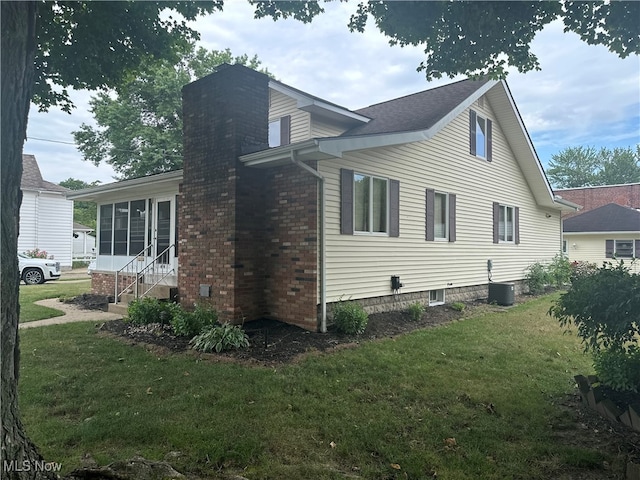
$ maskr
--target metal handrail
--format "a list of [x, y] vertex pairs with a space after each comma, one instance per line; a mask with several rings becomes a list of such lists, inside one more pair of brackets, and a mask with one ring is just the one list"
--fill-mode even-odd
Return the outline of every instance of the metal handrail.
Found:
[[[170, 251], [175, 245], [173, 244], [169, 246], [159, 254], [158, 254], [154, 260], [142, 269], [139, 273], [138, 277], [143, 279], [146, 274], [147, 270], [151, 269], [152, 274], [156, 273], [155, 271], [155, 267], [159, 259]], [[162, 277], [158, 279], [149, 287], [143, 292], [142, 292], [141, 296], [144, 296], [156, 286], [166, 278], [170, 275], [176, 271], [172, 266], [170, 269], [163, 273]], [[136, 287], [136, 298], [138, 298], [138, 293]]]
[[[136, 291], [136, 298], [137, 296], [138, 274], [138, 269], [133, 267], [134, 262], [138, 262], [140, 257], [146, 252], [150, 250], [154, 246], [150, 244], [141, 251], [130, 261], [123, 267], [116, 271], [115, 280], [115, 289], [114, 302], [116, 305], [119, 301], [119, 297], [124, 293], [130, 288], [135, 285]], [[118, 288], [120, 274], [124, 273], [124, 277], [135, 277], [129, 284], [127, 284], [120, 292]]]
[[[138, 261], [142, 253], [153, 247], [150, 245], [147, 247], [123, 267], [116, 272], [115, 285], [115, 289], [116, 293], [114, 303], [118, 303], [119, 297], [134, 285], [134, 294], [136, 299], [145, 295], [166, 278], [170, 275], [175, 272], [174, 266], [162, 273], [161, 278], [156, 279], [154, 283], [140, 294], [139, 291], [139, 286], [145, 275], [156, 273], [156, 266], [159, 265], [159, 259], [168, 254], [171, 249], [175, 247], [175, 244], [171, 244], [161, 252], [150, 262], [142, 269], [134, 268], [134, 263]], [[119, 275], [124, 272], [125, 276], [133, 277], [133, 280], [118, 293], [118, 281]]]

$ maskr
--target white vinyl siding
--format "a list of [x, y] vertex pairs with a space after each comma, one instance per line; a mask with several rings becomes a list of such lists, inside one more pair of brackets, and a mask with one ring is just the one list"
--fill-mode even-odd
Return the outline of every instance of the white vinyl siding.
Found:
[[301, 110], [297, 109], [297, 104], [294, 99], [274, 90], [270, 90], [269, 122], [275, 121], [287, 115], [291, 117], [290, 130], [290, 143], [296, 143], [311, 138], [310, 129], [310, 114]]
[[331, 137], [338, 136], [346, 130], [339, 126], [330, 123], [307, 112], [298, 109], [296, 100], [279, 92], [274, 90], [270, 90], [269, 122], [273, 122], [285, 116], [291, 116], [291, 129], [290, 142], [293, 143], [303, 141], [312, 138]]
[[[399, 275], [403, 285], [403, 293], [487, 284], [487, 259], [493, 260], [493, 281], [512, 281], [524, 278], [525, 269], [533, 262], [551, 260], [561, 249], [559, 212], [538, 207], [497, 121], [493, 121], [493, 162], [469, 162], [469, 114], [467, 109], [429, 141], [348, 153], [342, 159], [318, 162], [320, 173], [326, 178], [327, 298], [329, 302], [336, 301], [341, 297], [354, 299], [390, 295], [390, 276]], [[398, 179], [400, 186], [400, 236], [396, 238], [382, 236], [340, 235], [340, 167], [385, 178]], [[425, 188], [456, 193], [456, 242], [425, 242]], [[519, 207], [520, 244], [493, 244], [493, 202]], [[473, 107], [483, 117], [496, 118], [486, 101], [484, 108]]]
[[311, 120], [311, 138], [331, 137], [338, 136], [342, 134], [346, 130], [336, 126], [325, 122], [319, 119], [312, 117]]
[[[614, 262], [613, 258], [606, 258], [606, 240], [611, 239], [632, 239], [636, 241], [640, 241], [640, 232], [619, 233], [607, 232], [606, 233], [588, 234], [564, 233], [564, 239], [567, 243], [567, 254], [569, 261], [581, 261], [594, 263], [598, 266], [602, 266], [603, 262]], [[636, 273], [640, 273], [640, 260], [632, 263], [630, 258], [624, 258], [625, 265], [632, 267], [632, 271]]]
[[18, 239], [18, 251], [22, 252], [36, 248], [46, 251], [49, 255], [53, 255], [56, 261], [60, 262], [61, 267], [72, 267], [73, 235], [73, 202], [66, 199], [65, 195], [60, 193], [36, 192], [27, 190], [23, 192], [23, 201], [20, 211], [20, 231]]

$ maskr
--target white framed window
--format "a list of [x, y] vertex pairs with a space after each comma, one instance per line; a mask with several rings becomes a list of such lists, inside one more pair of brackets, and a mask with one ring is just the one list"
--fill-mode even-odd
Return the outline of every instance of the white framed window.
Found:
[[567, 240], [563, 240], [562, 243], [562, 251], [565, 256], [568, 252], [568, 244]]
[[285, 116], [269, 122], [268, 131], [268, 139], [269, 147], [275, 147], [290, 144], [290, 128], [291, 116]]
[[478, 115], [476, 117], [476, 156], [482, 158], [486, 158], [487, 147], [486, 143], [487, 139], [486, 130], [486, 119]]
[[435, 192], [434, 197], [434, 240], [448, 240], [449, 236], [449, 199], [447, 193]]
[[475, 110], [470, 110], [469, 121], [469, 132], [470, 154], [477, 157], [484, 159], [491, 163], [492, 160], [492, 120], [480, 115]]
[[615, 249], [614, 253], [616, 258], [633, 258], [634, 254], [634, 240], [615, 240]]
[[512, 243], [515, 239], [515, 216], [514, 207], [502, 205], [500, 205], [499, 220], [499, 242], [505, 242]]
[[388, 179], [358, 173], [354, 173], [353, 180], [354, 231], [357, 233], [388, 233], [389, 192], [388, 183]]
[[443, 289], [438, 289], [436, 290], [430, 290], [429, 293], [429, 306], [432, 306], [441, 305], [445, 303], [445, 290]]
[[268, 143], [269, 141], [269, 147], [275, 147], [281, 145], [280, 141], [281, 131], [281, 122], [279, 118], [275, 121], [269, 122], [269, 127], [268, 132], [269, 138]]

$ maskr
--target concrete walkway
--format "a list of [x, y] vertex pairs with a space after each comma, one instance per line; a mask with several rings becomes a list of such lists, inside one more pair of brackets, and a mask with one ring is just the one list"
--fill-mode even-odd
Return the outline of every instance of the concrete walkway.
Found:
[[20, 329], [37, 327], [51, 325], [78, 322], [85, 321], [102, 322], [111, 320], [122, 319], [123, 315], [96, 310], [92, 310], [82, 309], [73, 304], [69, 304], [61, 302], [56, 298], [35, 301], [36, 304], [65, 312], [65, 314], [61, 316], [35, 321], [22, 323], [18, 324]]

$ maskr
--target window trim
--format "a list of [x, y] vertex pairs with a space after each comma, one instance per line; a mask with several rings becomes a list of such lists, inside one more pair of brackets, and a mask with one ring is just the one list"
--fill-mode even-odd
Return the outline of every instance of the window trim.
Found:
[[[474, 110], [469, 110], [469, 142], [470, 154], [475, 157], [482, 159], [488, 162], [492, 162], [493, 158], [492, 151], [492, 146], [493, 142], [492, 135], [492, 120], [485, 116], [479, 114]], [[484, 156], [478, 155], [477, 140], [477, 130], [476, 126], [478, 121], [479, 118], [485, 121], [484, 144], [484, 150], [485, 154]]]
[[[436, 306], [445, 304], [445, 289], [433, 289], [429, 290], [429, 306]], [[432, 301], [432, 293], [435, 293], [436, 298]]]
[[[638, 258], [640, 250], [640, 240], [636, 239], [628, 238], [617, 238], [613, 239], [609, 239], [605, 240], [605, 258], [614, 258], [629, 259]], [[618, 253], [618, 242], [623, 242], [631, 244], [631, 255], [620, 256]]]
[[[390, 180], [387, 178], [354, 171], [353, 178], [353, 217], [354, 221], [353, 226], [353, 231], [354, 235], [364, 235], [385, 236], [389, 236], [390, 214], [389, 216], [390, 204]], [[355, 189], [356, 176], [367, 177], [369, 178], [369, 204], [368, 221], [369, 229], [368, 231], [356, 229], [356, 187]], [[373, 231], [374, 207], [374, 179], [385, 181], [385, 231]]]
[[[456, 194], [449, 192], [427, 188], [426, 191], [425, 234], [425, 241], [447, 242], [452, 243], [456, 241], [456, 206], [457, 198]], [[439, 194], [445, 196], [446, 213], [445, 220], [445, 237], [435, 237], [435, 196]]]
[[[268, 122], [268, 146], [271, 148], [288, 145], [290, 144], [291, 128], [291, 115], [287, 115]], [[273, 132], [273, 136], [278, 138], [278, 144], [272, 143], [272, 125], [274, 129], [277, 124], [278, 130]]]
[[[520, 234], [519, 207], [511, 205], [494, 202], [493, 205], [493, 244], [513, 244], [517, 245], [520, 244]], [[513, 227], [513, 240], [506, 240], [507, 237], [506, 232], [506, 220], [505, 223], [505, 240], [500, 239], [500, 213], [503, 208], [505, 209], [513, 209], [513, 219], [512, 223]], [[505, 211], [505, 220], [506, 218], [506, 210]]]
[[[354, 171], [346, 168], [340, 168], [340, 233], [346, 235], [354, 235]], [[400, 237], [400, 181], [388, 178], [388, 223], [387, 225], [389, 237]], [[384, 236], [383, 232], [376, 234], [368, 234], [375, 236]], [[365, 231], [362, 235], [368, 235]]]

